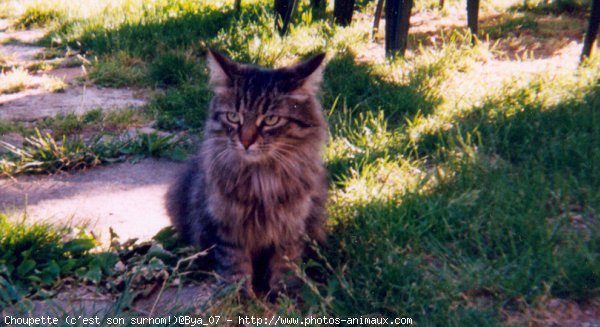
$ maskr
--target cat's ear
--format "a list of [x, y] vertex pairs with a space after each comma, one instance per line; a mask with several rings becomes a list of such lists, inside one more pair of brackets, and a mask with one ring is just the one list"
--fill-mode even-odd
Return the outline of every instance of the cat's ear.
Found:
[[215, 93], [222, 93], [233, 86], [233, 76], [239, 69], [239, 65], [229, 59], [220, 53], [210, 48], [207, 55], [207, 63], [209, 70], [209, 84]]
[[320, 53], [304, 61], [289, 68], [289, 70], [292, 74], [292, 78], [295, 86], [293, 93], [315, 95], [319, 90], [323, 76], [325, 53]]

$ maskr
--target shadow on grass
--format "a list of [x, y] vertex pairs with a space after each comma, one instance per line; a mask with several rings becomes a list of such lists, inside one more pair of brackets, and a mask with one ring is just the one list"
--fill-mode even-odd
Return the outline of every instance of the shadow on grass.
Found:
[[583, 17], [590, 13], [592, 1], [562, 0], [553, 0], [551, 3], [545, 3], [539, 0], [537, 3], [528, 1], [518, 2], [509, 8], [510, 11], [525, 12], [529, 12], [537, 14], [545, 14], [560, 15], [565, 14], [582, 17]]
[[388, 123], [393, 127], [397, 126], [405, 121], [405, 119], [417, 113], [428, 114], [442, 101], [440, 95], [434, 90], [428, 89], [428, 83], [431, 77], [427, 72], [419, 70], [410, 76], [408, 83], [404, 84], [391, 81], [387, 78], [375, 72], [372, 66], [364, 63], [358, 63], [355, 59], [355, 54], [347, 53], [332, 58], [327, 65], [323, 90], [325, 95], [324, 106], [328, 111], [338, 98], [338, 105], [344, 104], [349, 108], [355, 109], [355, 114], [365, 110], [383, 110]]
[[[337, 273], [330, 277], [327, 288], [334, 299], [332, 313], [341, 316], [373, 314], [388, 316], [408, 316], [425, 325], [464, 325], [465, 321], [478, 325], [496, 325], [504, 319], [501, 314], [504, 310], [524, 310], [544, 298], [560, 297], [584, 301], [600, 296], [600, 259], [600, 220], [596, 213], [600, 210], [597, 186], [600, 182], [600, 127], [594, 122], [599, 120], [600, 91], [591, 87], [581, 101], [567, 101], [546, 109], [527, 104], [502, 118], [491, 120], [487, 114], [507, 99], [482, 106], [459, 122], [460, 128], [448, 130], [436, 136], [428, 146], [420, 145], [427, 155], [435, 157], [441, 150], [450, 153], [464, 152], [460, 157], [440, 157], [438, 164], [448, 166], [452, 173], [438, 177], [440, 182], [434, 188], [419, 190], [390, 199], [355, 204], [338, 202], [330, 212], [337, 223], [324, 250], [326, 257]], [[465, 142], [467, 133], [478, 134], [472, 143]], [[465, 147], [477, 149], [468, 156]]]
[[[143, 18], [135, 22], [125, 22], [115, 27], [96, 25], [82, 20], [74, 21], [64, 25], [57, 31], [49, 33], [41, 42], [46, 45], [51, 45], [57, 40], [67, 41], [68, 44], [84, 51], [91, 51], [95, 54], [106, 54], [124, 51], [132, 55], [144, 58], [154, 58], [156, 54], [174, 49], [193, 49], [204, 52], [206, 47], [216, 36], [220, 30], [227, 30], [236, 23], [241, 14], [228, 7], [216, 9], [208, 7], [201, 7], [197, 12], [186, 12], [174, 17], [163, 17], [149, 11], [147, 20]], [[256, 15], [258, 6], [246, 7], [242, 14], [249, 15]], [[76, 39], [72, 39], [76, 29], [83, 28], [83, 32]]]
[[[204, 57], [207, 47], [213, 47], [218, 48], [224, 45], [230, 45], [229, 49], [220, 49], [232, 53], [245, 50], [246, 44], [230, 44], [235, 37], [221, 36], [221, 32], [236, 32], [235, 27], [251, 22], [261, 24], [267, 13], [268, 24], [272, 31], [273, 37], [278, 35], [271, 22], [274, 18], [273, 14], [272, 2], [243, 3], [241, 12], [234, 10], [232, 6], [225, 5], [220, 7], [205, 5], [188, 5], [192, 8], [182, 7], [176, 4], [160, 6], [156, 8], [145, 8], [139, 19], [134, 13], [129, 21], [109, 26], [104, 26], [83, 20], [76, 20], [63, 25], [59, 30], [50, 33], [40, 42], [46, 46], [66, 44], [73, 48], [99, 55], [111, 54], [122, 51], [136, 57], [140, 57], [146, 60], [155, 58], [158, 54], [176, 50], [190, 51], [195, 56]], [[302, 12], [297, 12], [295, 19], [299, 24], [304, 13], [312, 13], [313, 9], [309, 6], [301, 6]], [[316, 21], [331, 21], [330, 17], [322, 13], [312, 19]]]

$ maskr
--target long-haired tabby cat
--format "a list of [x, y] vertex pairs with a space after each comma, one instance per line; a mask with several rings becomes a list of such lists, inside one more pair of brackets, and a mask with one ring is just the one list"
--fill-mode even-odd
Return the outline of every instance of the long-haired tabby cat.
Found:
[[187, 241], [203, 247], [214, 246], [213, 255], [217, 271], [228, 282], [236, 282], [245, 279], [245, 290], [252, 295], [254, 289], [270, 290], [270, 295], [276, 294], [292, 281], [286, 277], [291, 265], [300, 258], [305, 247], [305, 235], [320, 242], [324, 240], [325, 203], [327, 192], [326, 172], [322, 162], [322, 148], [329, 133], [317, 95], [322, 77], [324, 54], [318, 55], [296, 65], [277, 69], [266, 69], [249, 65], [235, 63], [217, 52], [209, 51], [208, 60], [210, 83], [214, 96], [211, 102], [200, 152], [167, 193], [167, 210], [176, 229]]

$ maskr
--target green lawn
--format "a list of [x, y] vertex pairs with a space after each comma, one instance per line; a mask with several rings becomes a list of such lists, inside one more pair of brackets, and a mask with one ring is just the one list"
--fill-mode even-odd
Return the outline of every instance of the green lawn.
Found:
[[[406, 58], [393, 61], [358, 60], [369, 48], [370, 18], [359, 19], [347, 29], [332, 25], [330, 12], [312, 12], [307, 1], [301, 1], [290, 35], [282, 39], [274, 32], [271, 1], [244, 1], [241, 13], [233, 12], [233, 1], [171, 1], [111, 0], [105, 8], [83, 1], [80, 7], [64, 7], [59, 0], [33, 3], [17, 19], [21, 27], [42, 24], [51, 30], [42, 43], [52, 48], [77, 50], [93, 61], [89, 71], [97, 84], [113, 86], [130, 85], [164, 89], [153, 98], [145, 112], [162, 130], [200, 132], [210, 96], [204, 59], [208, 47], [218, 48], [236, 60], [277, 67], [323, 50], [328, 53], [328, 61], [323, 88], [323, 102], [332, 133], [325, 157], [331, 178], [329, 212], [331, 233], [326, 245], [318, 250], [322, 259], [306, 264], [307, 284], [300, 298], [283, 298], [277, 306], [241, 300], [229, 292], [218, 299], [201, 314], [280, 314], [291, 317], [321, 316], [342, 317], [374, 316], [411, 317], [418, 326], [502, 326], [511, 312], [521, 312], [553, 297], [585, 302], [600, 296], [600, 75], [598, 56], [578, 69], [551, 76], [551, 72], [540, 73], [529, 80], [514, 78], [486, 91], [465, 97], [463, 91], [473, 68], [494, 55], [487, 42], [472, 48], [468, 38], [458, 32], [443, 36], [442, 46], [414, 46]], [[38, 251], [47, 251], [44, 244], [16, 242], [25, 235], [5, 216], [0, 227], [0, 282], [14, 287], [14, 294], [0, 293], [0, 305], [25, 301], [59, 285], [59, 279], [72, 275], [92, 283], [116, 278], [112, 267], [118, 248], [100, 254], [90, 250], [84, 234], [80, 235], [81, 252], [65, 251], [64, 238], [45, 233], [39, 237], [58, 249], [51, 254], [59, 267], [73, 259], [73, 267], [56, 271], [53, 263], [47, 263], [43, 272], [26, 269]], [[165, 243], [166, 256], [142, 254], [144, 259], [130, 264], [174, 272], [178, 246]], [[358, 0], [360, 12], [371, 14], [374, 4]], [[505, 28], [492, 29], [501, 38]], [[30, 253], [20, 255], [3, 258], [6, 253]], [[436, 10], [422, 4], [418, 10]], [[126, 286], [118, 290], [130, 295]], [[449, 6], [463, 6], [450, 0]]]

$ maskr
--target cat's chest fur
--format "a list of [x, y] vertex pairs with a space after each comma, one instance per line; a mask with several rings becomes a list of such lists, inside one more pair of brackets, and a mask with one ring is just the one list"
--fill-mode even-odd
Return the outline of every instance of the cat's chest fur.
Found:
[[236, 171], [226, 169], [217, 175], [213, 175], [208, 181], [209, 193], [208, 209], [211, 214], [223, 227], [220, 236], [233, 243], [246, 247], [251, 251], [258, 251], [263, 248], [273, 245], [277, 246], [287, 242], [297, 242], [300, 235], [304, 234], [305, 224], [305, 218], [309, 215], [314, 178], [320, 174], [311, 165], [299, 166], [295, 170], [285, 169], [273, 164], [265, 164], [252, 166]]

